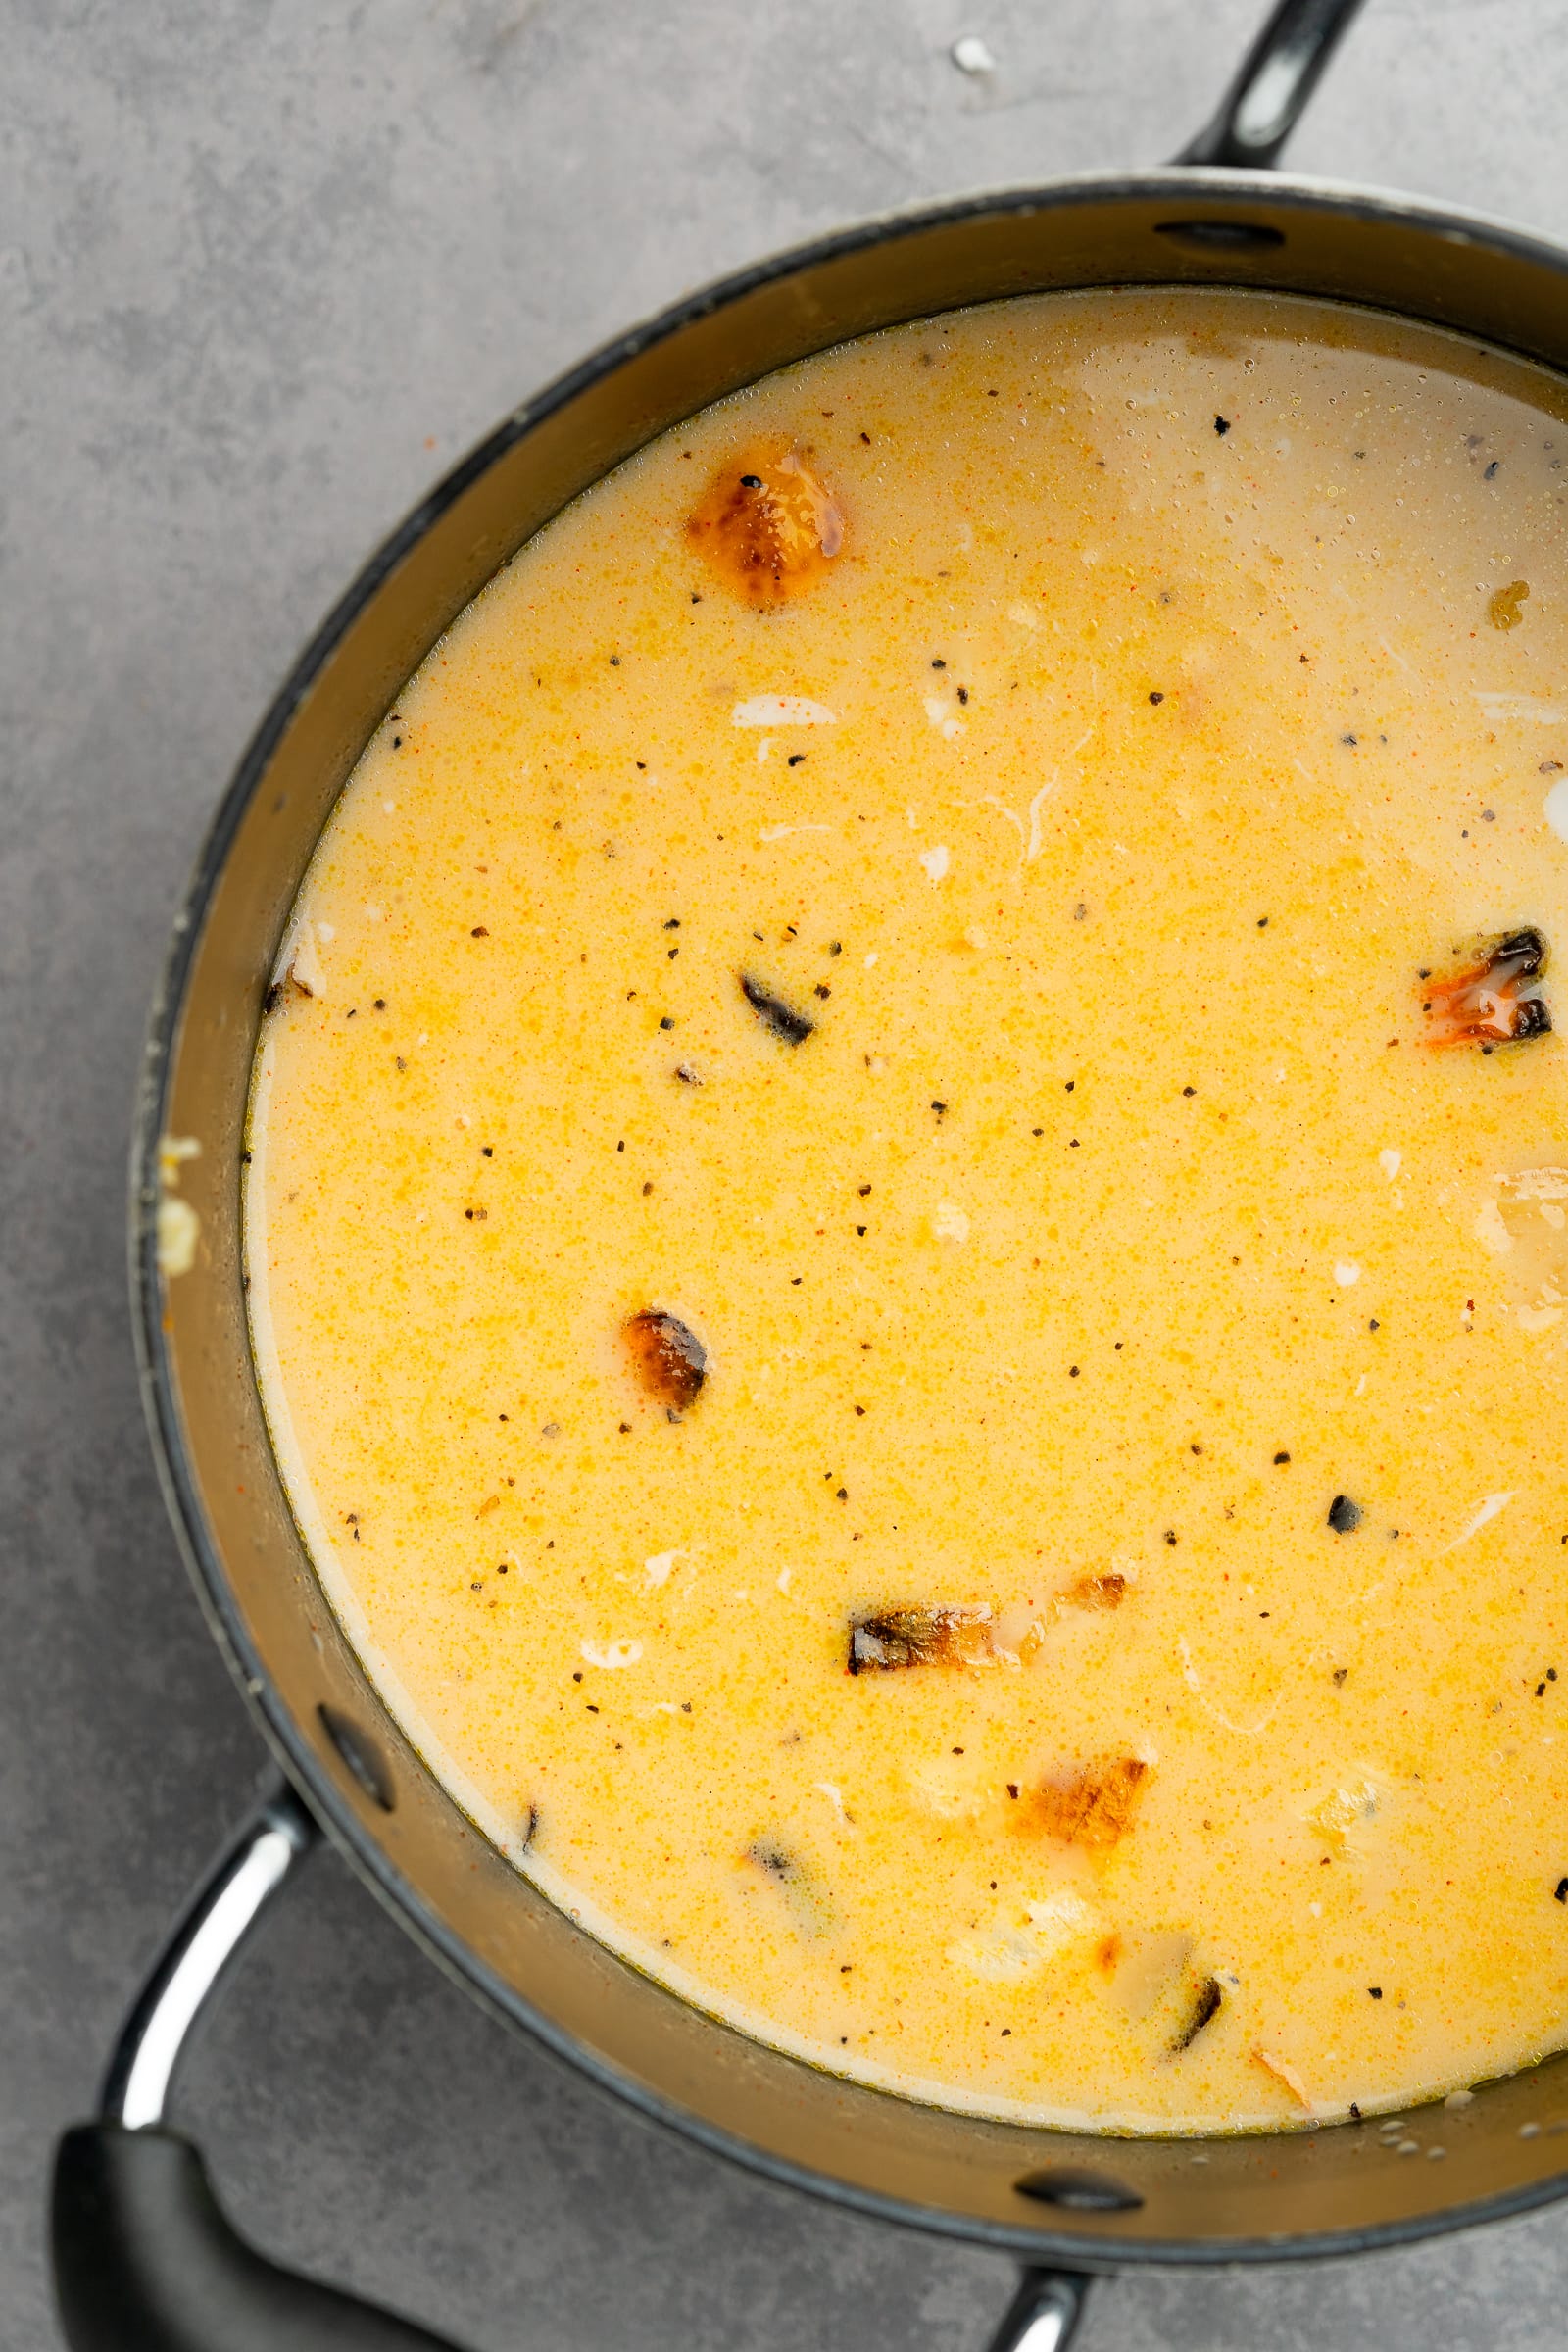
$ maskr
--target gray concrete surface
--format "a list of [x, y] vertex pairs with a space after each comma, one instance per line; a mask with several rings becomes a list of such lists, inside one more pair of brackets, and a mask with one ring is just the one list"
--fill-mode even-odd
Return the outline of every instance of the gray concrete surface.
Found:
[[[366, 0], [322, 9], [308, 0], [11, 0], [0, 14], [0, 436], [4, 689], [3, 1127], [4, 1597], [0, 1666], [0, 2346], [35, 2352], [56, 2342], [40, 2246], [51, 2136], [85, 2106], [116, 2016], [167, 1916], [254, 1782], [258, 1749], [192, 1605], [155, 1490], [134, 1391], [121, 1262], [123, 1136], [142, 1021], [169, 915], [208, 809], [282, 665], [371, 542], [495, 415], [611, 330], [733, 263], [891, 200], [1167, 153], [1206, 112], [1255, 13], [1247, 0]], [[235, 2210], [264, 2241], [415, 2309], [475, 2346], [970, 2352], [1009, 2294], [1005, 2265], [812, 2208], [651, 2133], [472, 2011], [329, 1859], [265, 1929], [184, 2089]], [[1550, 0], [1374, 0], [1296, 146], [1299, 166], [1453, 196], [1568, 235], [1568, 17]], [[1451, 2352], [1545, 2352], [1568, 2334], [1568, 2211], [1355, 2266], [1120, 2280], [1099, 2290], [1084, 2352], [1268, 2352], [1441, 2342]], [[946, 47], [962, 30], [984, 34], [1000, 64], [989, 85], [956, 73]]]

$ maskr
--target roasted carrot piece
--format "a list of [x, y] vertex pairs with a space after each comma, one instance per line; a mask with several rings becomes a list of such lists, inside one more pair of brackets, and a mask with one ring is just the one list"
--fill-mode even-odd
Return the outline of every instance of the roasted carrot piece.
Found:
[[1457, 972], [1439, 978], [1429, 973], [1421, 978], [1422, 1007], [1430, 1023], [1429, 1042], [1435, 1044], [1473, 1042], [1491, 1045], [1546, 1034], [1553, 1027], [1548, 1006], [1539, 994], [1525, 993], [1526, 984], [1537, 980], [1545, 968], [1548, 951], [1543, 935], [1531, 926], [1485, 943], [1474, 960]]
[[844, 517], [837, 500], [795, 446], [776, 439], [749, 444], [718, 470], [687, 523], [687, 538], [719, 579], [758, 608], [776, 607], [819, 578], [844, 544]]
[[1092, 1852], [1108, 1852], [1128, 1830], [1152, 1767], [1136, 1756], [1100, 1760], [1037, 1785], [1030, 1794], [1021, 1825]]

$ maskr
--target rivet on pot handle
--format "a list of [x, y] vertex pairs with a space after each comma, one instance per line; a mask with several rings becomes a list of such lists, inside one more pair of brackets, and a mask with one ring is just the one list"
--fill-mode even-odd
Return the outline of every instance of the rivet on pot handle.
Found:
[[63, 2331], [73, 2352], [455, 2352], [446, 2338], [274, 2264], [238, 2234], [218, 2202], [198, 2148], [164, 2123], [175, 2066], [193, 2026], [256, 1918], [317, 1840], [315, 1825], [290, 1790], [282, 1789], [265, 1801], [216, 1864], [161, 1953], [122, 2034], [105, 2080], [98, 2119], [66, 2132], [57, 2149], [50, 2213], [54, 2275]]
[[1210, 122], [1174, 160], [1179, 164], [1266, 169], [1274, 164], [1310, 98], [1339, 42], [1361, 4], [1361, 0], [1280, 0], [1252, 46]]

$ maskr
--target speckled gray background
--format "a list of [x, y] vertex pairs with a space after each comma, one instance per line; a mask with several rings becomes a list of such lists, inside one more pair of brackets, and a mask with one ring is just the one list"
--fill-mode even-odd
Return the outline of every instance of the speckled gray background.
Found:
[[[58, 2126], [84, 2110], [120, 2008], [170, 1912], [256, 1780], [258, 1747], [198, 1619], [156, 1494], [134, 1391], [122, 1261], [123, 1140], [141, 1026], [169, 917], [209, 808], [282, 666], [373, 540], [495, 416], [609, 332], [721, 270], [858, 213], [965, 185], [1166, 156], [1206, 113], [1253, 18], [1253, 0], [11, 0], [0, 12], [0, 386], [4, 905], [0, 912], [4, 1436], [0, 1693], [0, 2346], [41, 2352], [56, 2342], [40, 2247], [45, 2163]], [[972, 2352], [1011, 2291], [1006, 2265], [819, 2210], [652, 2133], [468, 2007], [331, 1859], [321, 1859], [262, 1932], [182, 2093], [235, 2211], [264, 2242], [403, 2304], [476, 2347]], [[1568, 234], [1568, 15], [1551, 0], [1373, 0], [1295, 147], [1298, 166], [1439, 193]], [[1440, 2343], [1449, 2352], [1545, 2352], [1568, 2339], [1568, 2210], [1361, 2265], [1120, 2280], [1097, 2290], [1083, 2352], [1261, 2352]], [[1000, 65], [986, 85], [957, 74], [946, 50], [960, 31], [983, 33]]]

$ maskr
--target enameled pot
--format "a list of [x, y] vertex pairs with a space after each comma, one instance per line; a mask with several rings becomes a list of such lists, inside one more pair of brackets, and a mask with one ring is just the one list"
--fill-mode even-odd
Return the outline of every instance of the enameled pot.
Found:
[[[1527, 2209], [1567, 2191], [1568, 2055], [1490, 2085], [1442, 2120], [1443, 2164], [1408, 2161], [1370, 2124], [1208, 2141], [1102, 2138], [945, 2113], [817, 2072], [698, 2012], [593, 1941], [487, 1844], [402, 1737], [330, 1613], [291, 1516], [263, 1420], [241, 1289], [240, 1174], [248, 1082], [265, 993], [298, 885], [342, 785], [410, 673], [497, 568], [575, 495], [668, 426], [781, 367], [858, 334], [960, 306], [1050, 289], [1199, 284], [1324, 296], [1432, 322], [1568, 372], [1568, 253], [1490, 220], [1357, 188], [1276, 176], [1270, 167], [1356, 0], [1283, 0], [1212, 124], [1174, 167], [982, 195], [875, 220], [741, 273], [625, 335], [514, 414], [413, 513], [331, 612], [277, 696], [215, 819], [176, 930], [147, 1048], [133, 1162], [130, 1244], [145, 1397], [170, 1507], [211, 1625], [286, 1780], [219, 1863], [158, 1963], [115, 2053], [97, 2120], [66, 2134], [57, 2157], [52, 2223], [59, 2306], [74, 2352], [383, 2352], [437, 2343], [427, 2331], [275, 2268], [236, 2236], [214, 2199], [198, 2151], [165, 2122], [171, 2079], [186, 2032], [251, 1920], [312, 1843], [318, 1824], [430, 1955], [485, 2003], [651, 2118], [760, 2173], [863, 2212], [1018, 2255], [1026, 2276], [996, 2347], [1055, 2352], [1072, 2331], [1088, 2277], [1126, 2265], [1251, 2262], [1379, 2247]], [[200, 1140], [168, 1195], [158, 1146], [168, 1134]]]

